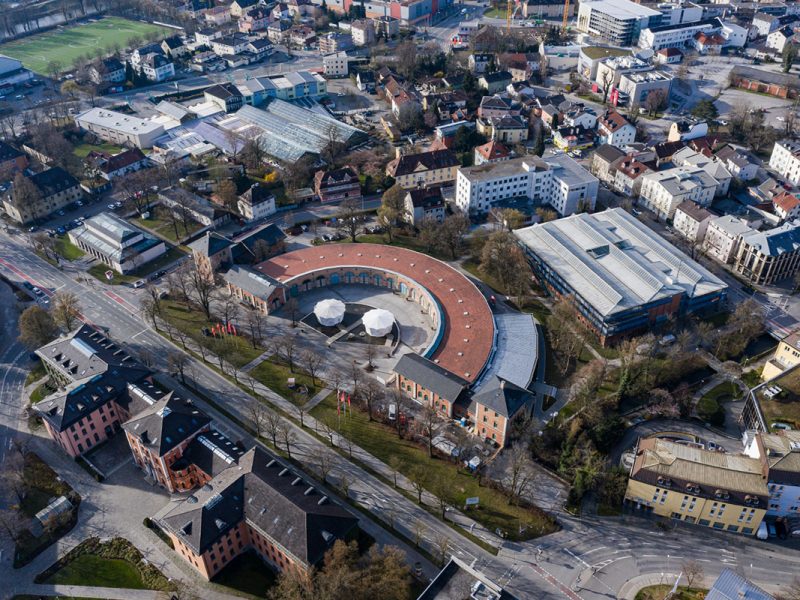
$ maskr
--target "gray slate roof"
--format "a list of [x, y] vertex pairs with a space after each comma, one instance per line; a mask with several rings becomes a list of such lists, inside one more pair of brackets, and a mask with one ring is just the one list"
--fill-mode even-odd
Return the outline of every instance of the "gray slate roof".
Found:
[[480, 393], [473, 396], [473, 401], [490, 409], [507, 418], [513, 417], [527, 404], [533, 402], [533, 394], [529, 391], [494, 375], [481, 389]]
[[223, 279], [228, 283], [247, 292], [252, 295], [266, 301], [273, 292], [278, 288], [283, 287], [282, 283], [267, 275], [244, 266], [238, 265], [233, 265], [223, 275]]
[[243, 520], [268, 536], [289, 553], [307, 565], [317, 564], [335, 541], [348, 535], [357, 525], [357, 519], [302, 475], [267, 451], [256, 446], [241, 457], [237, 466], [231, 466], [185, 500], [179, 503], [161, 518], [161, 523], [197, 553], [203, 552], [220, 537]]
[[[161, 457], [211, 422], [210, 418], [196, 407], [191, 401], [178, 397], [174, 392], [170, 392], [165, 395], [157, 393], [154, 395], [162, 397], [127, 421], [123, 426], [125, 431], [138, 438], [142, 444], [151, 448]], [[153, 387], [151, 392], [157, 391]]]
[[455, 401], [466, 388], [468, 383], [430, 360], [414, 353], [409, 353], [402, 356], [394, 368], [396, 373], [413, 381], [428, 390], [451, 402]]

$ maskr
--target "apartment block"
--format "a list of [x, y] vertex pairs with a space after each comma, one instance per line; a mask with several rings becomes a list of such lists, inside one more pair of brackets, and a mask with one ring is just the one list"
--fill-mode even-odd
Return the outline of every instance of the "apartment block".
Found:
[[753, 283], [759, 285], [769, 285], [793, 277], [800, 267], [800, 221], [795, 220], [783, 224], [773, 229], [765, 231], [751, 231], [743, 234], [734, 262], [734, 270]]
[[695, 167], [676, 167], [671, 169], [650, 173], [643, 177], [640, 194], [639, 205], [654, 213], [662, 220], [672, 220], [678, 205], [685, 201], [690, 200], [704, 207], [710, 205], [716, 193], [717, 182], [701, 168]]
[[717, 260], [727, 264], [732, 263], [737, 252], [743, 235], [752, 231], [749, 225], [745, 220], [729, 215], [725, 215], [714, 219], [709, 223], [703, 243], [703, 251]]
[[800, 184], [800, 142], [786, 139], [775, 143], [769, 162], [769, 167], [773, 169], [788, 181], [794, 185]]

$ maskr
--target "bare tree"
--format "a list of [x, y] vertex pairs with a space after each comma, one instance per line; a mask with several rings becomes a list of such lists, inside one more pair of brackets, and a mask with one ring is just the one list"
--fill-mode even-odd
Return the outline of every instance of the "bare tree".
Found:
[[246, 312], [246, 324], [250, 333], [251, 341], [253, 348], [256, 349], [262, 342], [263, 338], [264, 316], [259, 309], [255, 308]]
[[277, 449], [278, 439], [281, 433], [282, 421], [280, 416], [276, 412], [269, 410], [264, 417], [264, 423], [263, 423], [265, 432], [269, 437], [272, 443], [273, 447]]
[[412, 526], [413, 538], [414, 543], [417, 548], [419, 548], [424, 538], [427, 529], [422, 521], [418, 519], [415, 519]]
[[194, 267], [188, 272], [188, 287], [191, 292], [203, 311], [207, 319], [211, 320], [211, 304], [214, 291], [218, 288], [218, 283], [216, 277], [209, 277]]
[[247, 411], [256, 433], [256, 437], [260, 437], [262, 433], [265, 429], [267, 424], [270, 412], [260, 399], [254, 398], [248, 399]]
[[420, 415], [419, 422], [419, 433], [426, 441], [429, 458], [433, 456], [433, 441], [437, 436], [443, 425], [443, 421], [440, 418], [434, 407], [429, 405], [425, 405]]
[[329, 475], [333, 468], [333, 461], [331, 455], [327, 452], [321, 452], [318, 456], [317, 462], [317, 466], [319, 470], [322, 481], [324, 483], [326, 482]]
[[350, 238], [351, 242], [355, 243], [357, 240], [357, 236], [360, 229], [365, 220], [362, 210], [362, 206], [360, 202], [354, 199], [349, 199], [344, 201], [340, 205], [340, 210], [337, 215], [337, 222], [339, 230]]
[[365, 385], [361, 387], [361, 397], [368, 415], [368, 421], [373, 421], [373, 410], [376, 404], [385, 397], [385, 391], [383, 386], [376, 380], [370, 377]]
[[508, 504], [518, 504], [520, 499], [532, 483], [534, 478], [534, 474], [529, 453], [522, 443], [516, 445], [511, 449], [510, 456], [510, 477], [508, 485]]
[[294, 327], [296, 326], [297, 319], [299, 312], [299, 304], [296, 298], [290, 297], [286, 302], [284, 307], [286, 311], [289, 315], [291, 320], [291, 326]]
[[270, 343], [270, 350], [281, 360], [286, 363], [292, 373], [294, 372], [299, 349], [297, 336], [295, 334], [287, 333], [283, 335], [273, 338]]
[[428, 481], [428, 472], [420, 465], [416, 465], [410, 472], [409, 477], [412, 487], [417, 496], [418, 504], [422, 504], [422, 496], [425, 491], [426, 485]]
[[450, 540], [448, 536], [443, 533], [437, 531], [433, 533], [433, 540], [436, 547], [441, 566], [445, 564], [447, 558], [450, 545]]
[[326, 359], [322, 354], [311, 349], [306, 349], [300, 353], [299, 361], [303, 369], [311, 376], [313, 385], [316, 385], [316, 377], [322, 369]]
[[291, 445], [296, 441], [296, 435], [292, 427], [288, 424], [283, 424], [280, 428], [280, 437], [284, 444], [288, 457], [291, 458]]
[[170, 351], [167, 356], [167, 366], [170, 371], [175, 373], [180, 376], [181, 383], [186, 383], [185, 376], [185, 370], [188, 364], [189, 360], [185, 353], [178, 351]]
[[392, 454], [389, 459], [388, 464], [392, 471], [393, 481], [393, 485], [396, 489], [398, 486], [398, 474], [402, 467], [403, 463], [401, 459], [395, 454]]
[[692, 559], [682, 560], [681, 567], [687, 582], [687, 588], [692, 589], [696, 583], [699, 583], [703, 580], [704, 572], [703, 566], [697, 561]]
[[80, 304], [77, 296], [70, 292], [57, 292], [52, 299], [52, 314], [55, 321], [60, 326], [66, 331], [72, 331], [79, 321], [80, 313]]

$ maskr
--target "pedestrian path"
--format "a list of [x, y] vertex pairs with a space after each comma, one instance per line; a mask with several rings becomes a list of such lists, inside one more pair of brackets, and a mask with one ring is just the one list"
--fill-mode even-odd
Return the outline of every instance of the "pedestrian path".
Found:
[[314, 408], [328, 396], [333, 390], [327, 387], [324, 387], [313, 397], [304, 405], [303, 410], [308, 412]]
[[245, 365], [238, 369], [243, 372], [248, 373], [254, 368], [264, 361], [268, 359], [273, 353], [271, 350], [267, 350], [257, 357]]

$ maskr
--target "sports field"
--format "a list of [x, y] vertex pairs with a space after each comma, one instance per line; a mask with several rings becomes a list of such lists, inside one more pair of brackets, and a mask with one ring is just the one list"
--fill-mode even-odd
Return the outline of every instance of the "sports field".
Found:
[[21, 61], [26, 68], [43, 75], [47, 75], [47, 65], [52, 61], [60, 61], [64, 68], [71, 68], [73, 62], [77, 57], [89, 54], [93, 56], [96, 48], [102, 48], [108, 53], [112, 52], [116, 43], [122, 50], [128, 46], [128, 40], [136, 36], [143, 38], [151, 32], [162, 32], [167, 37], [173, 30], [152, 24], [115, 17], [107, 17], [94, 22], [50, 31], [0, 45], [0, 54], [4, 54]]

